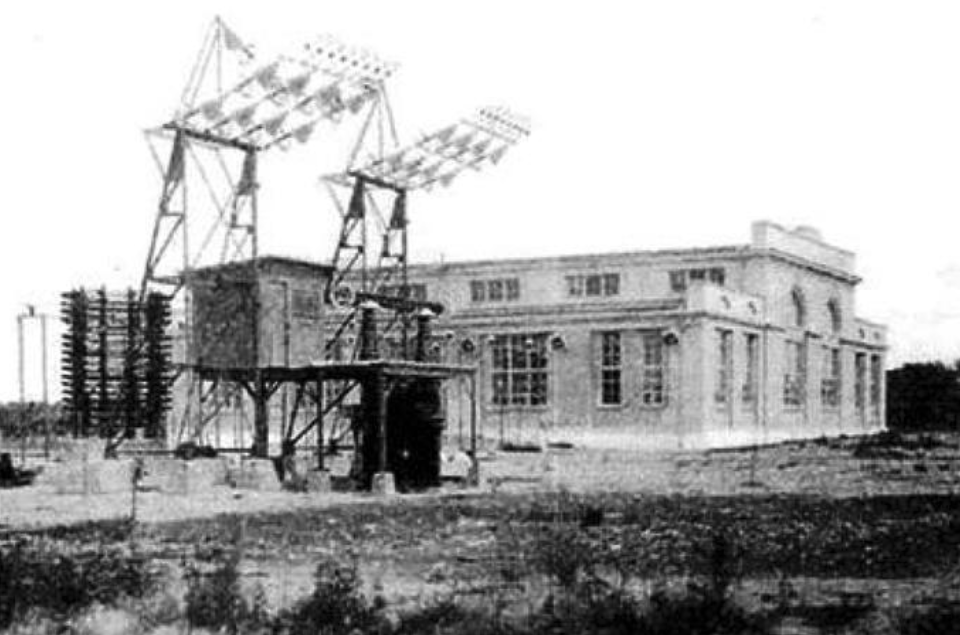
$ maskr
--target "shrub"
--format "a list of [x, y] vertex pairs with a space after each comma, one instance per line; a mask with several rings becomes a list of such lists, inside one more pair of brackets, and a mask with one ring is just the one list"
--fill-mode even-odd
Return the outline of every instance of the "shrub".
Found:
[[366, 633], [388, 632], [389, 627], [383, 615], [384, 602], [379, 597], [370, 602], [360, 592], [357, 574], [354, 567], [348, 567], [332, 561], [323, 561], [317, 567], [315, 574], [315, 586], [311, 595], [298, 602], [291, 608], [282, 612], [275, 621], [274, 632], [296, 635], [349, 635], [355, 632]]
[[595, 557], [594, 550], [583, 530], [576, 526], [563, 524], [557, 524], [548, 526], [538, 533], [533, 548], [533, 563], [543, 573], [551, 577], [554, 582], [567, 591], [572, 591], [582, 577], [592, 572], [595, 565]]
[[110, 606], [123, 596], [140, 597], [152, 587], [153, 577], [144, 565], [143, 559], [129, 554], [118, 548], [104, 548], [91, 552], [78, 551], [71, 553], [69, 545], [41, 540], [22, 540], [0, 547], [0, 628], [8, 626], [14, 621], [32, 611], [48, 613], [57, 619], [64, 619], [96, 603]]
[[940, 600], [925, 609], [916, 609], [901, 616], [895, 621], [898, 632], [904, 635], [953, 635], [960, 634], [960, 604], [947, 600]]
[[195, 566], [187, 570], [187, 590], [185, 598], [185, 612], [187, 620], [191, 626], [215, 629], [225, 629], [227, 633], [233, 634], [261, 627], [269, 621], [262, 592], [258, 592], [251, 601], [243, 595], [240, 583], [239, 566], [239, 556], [234, 552], [217, 565], [212, 572], [202, 573]]
[[768, 626], [761, 617], [749, 614], [726, 597], [718, 596], [713, 588], [707, 585], [691, 584], [684, 592], [674, 593], [660, 590], [652, 594], [648, 606], [640, 617], [640, 626], [635, 630], [646, 635], [760, 635], [769, 632]]

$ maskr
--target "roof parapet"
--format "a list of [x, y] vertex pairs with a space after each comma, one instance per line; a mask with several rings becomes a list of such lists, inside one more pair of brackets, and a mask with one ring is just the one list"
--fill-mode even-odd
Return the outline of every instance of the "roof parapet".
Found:
[[818, 231], [808, 226], [802, 226], [790, 229], [769, 221], [763, 220], [752, 223], [752, 248], [759, 250], [771, 250], [796, 256], [811, 262], [820, 264], [855, 276], [855, 255], [851, 252], [829, 244], [823, 241]]

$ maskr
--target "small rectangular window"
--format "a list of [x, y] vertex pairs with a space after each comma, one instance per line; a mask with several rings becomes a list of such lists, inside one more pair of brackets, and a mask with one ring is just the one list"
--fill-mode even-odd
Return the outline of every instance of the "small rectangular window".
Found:
[[578, 297], [584, 295], [584, 277], [580, 275], [571, 275], [565, 277], [568, 295], [572, 297]]
[[619, 294], [620, 282], [620, 275], [617, 273], [603, 274], [603, 295], [608, 296], [614, 296]]
[[705, 269], [690, 269], [688, 272], [689, 279], [693, 281], [705, 281], [707, 273]]
[[492, 280], [488, 281], [487, 290], [487, 296], [489, 301], [502, 301], [504, 298], [504, 285], [503, 280]]
[[711, 268], [709, 271], [709, 278], [710, 282], [714, 283], [721, 286], [725, 284], [725, 270], [722, 268]]
[[506, 299], [509, 301], [513, 301], [519, 299], [520, 291], [519, 279], [515, 278], [506, 279]]
[[484, 281], [475, 280], [470, 282], [471, 300], [473, 302], [483, 302], [486, 298], [486, 287]]
[[669, 271], [669, 277], [671, 290], [675, 292], [682, 292], [686, 290], [687, 286], [686, 272], [682, 270]]
[[602, 277], [598, 274], [594, 274], [586, 276], [586, 296], [600, 296], [602, 291]]

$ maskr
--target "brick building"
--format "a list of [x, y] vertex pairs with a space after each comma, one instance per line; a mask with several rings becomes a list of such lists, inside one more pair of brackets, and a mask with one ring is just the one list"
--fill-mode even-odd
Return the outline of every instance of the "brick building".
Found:
[[[749, 244], [722, 247], [418, 265], [409, 268], [412, 295], [442, 303], [447, 309], [438, 322], [436, 354], [445, 361], [478, 364], [480, 371], [480, 398], [484, 436], [522, 442], [563, 440], [615, 447], [683, 447], [716, 446], [875, 431], [884, 427], [884, 385], [885, 327], [855, 316], [856, 276], [853, 253], [825, 243], [815, 229], [804, 227], [789, 230], [769, 222], [756, 222]], [[453, 429], [459, 414], [451, 410], [447, 415]]]

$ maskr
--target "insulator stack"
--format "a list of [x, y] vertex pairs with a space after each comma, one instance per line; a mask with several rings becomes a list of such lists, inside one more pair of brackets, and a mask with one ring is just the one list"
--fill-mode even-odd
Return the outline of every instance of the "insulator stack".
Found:
[[142, 304], [136, 292], [109, 293], [104, 289], [93, 291], [81, 289], [62, 294], [61, 313], [66, 329], [62, 344], [62, 381], [65, 404], [77, 436], [113, 437], [121, 433], [130, 438], [138, 428], [147, 438], [162, 436], [164, 419], [170, 405], [171, 346], [169, 332], [170, 316], [169, 297], [156, 293], [148, 294]]

